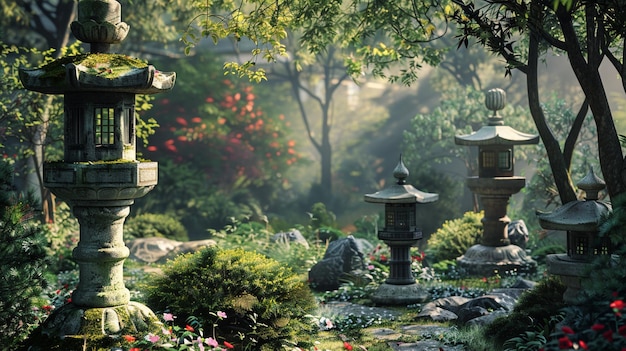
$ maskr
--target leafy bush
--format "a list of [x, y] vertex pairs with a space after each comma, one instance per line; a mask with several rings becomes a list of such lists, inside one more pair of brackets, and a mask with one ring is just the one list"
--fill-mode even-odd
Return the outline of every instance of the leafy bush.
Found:
[[427, 243], [427, 254], [434, 262], [444, 260], [453, 260], [462, 255], [472, 246], [478, 243], [482, 235], [482, 225], [481, 220], [485, 213], [466, 212], [462, 218], [446, 221], [430, 238]]
[[179, 241], [188, 241], [189, 239], [187, 231], [183, 225], [174, 217], [164, 214], [145, 213], [128, 219], [124, 227], [124, 240], [131, 240], [136, 238], [153, 237], [163, 237]]
[[[508, 316], [498, 318], [484, 329], [486, 334], [501, 346], [506, 340], [511, 339], [523, 334], [525, 338], [534, 337], [541, 339], [537, 334], [548, 335], [550, 330], [554, 327], [554, 321], [553, 316], [558, 315], [560, 309], [564, 308], [563, 295], [565, 291], [565, 287], [557, 277], [549, 277], [539, 282], [536, 287], [531, 290], [526, 292], [521, 296], [513, 310]], [[527, 331], [531, 331], [531, 333], [524, 333]]]
[[0, 269], [0, 343], [3, 349], [16, 349], [16, 344], [24, 338], [35, 320], [33, 300], [39, 296], [45, 283], [44, 274], [46, 267], [46, 244], [45, 229], [33, 222], [33, 198], [16, 196], [11, 190], [13, 169], [5, 162], [0, 162], [0, 256], [3, 261]]
[[[217, 334], [226, 340], [239, 340], [241, 349], [274, 350], [280, 349], [283, 343], [294, 338], [299, 334], [309, 334], [314, 327], [304, 319], [316, 306], [313, 296], [304, 282], [288, 268], [271, 259], [254, 252], [245, 251], [241, 249], [227, 250], [215, 248], [208, 248], [193, 254], [181, 255], [164, 268], [164, 274], [150, 282], [146, 288], [147, 304], [157, 311], [170, 311], [177, 314], [182, 321], [191, 316], [195, 316], [205, 325], [216, 325]], [[222, 311], [229, 315], [228, 319], [220, 320], [215, 318], [213, 311]]]

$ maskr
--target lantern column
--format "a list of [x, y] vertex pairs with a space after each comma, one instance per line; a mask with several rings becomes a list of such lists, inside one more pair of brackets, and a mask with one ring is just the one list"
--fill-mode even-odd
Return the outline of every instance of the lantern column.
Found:
[[394, 170], [393, 175], [398, 182], [390, 187], [372, 194], [365, 195], [365, 202], [385, 204], [385, 227], [378, 231], [378, 238], [390, 246], [390, 266], [389, 276], [371, 297], [375, 303], [394, 305], [409, 304], [425, 301], [428, 297], [428, 293], [420, 287], [411, 271], [411, 263], [410, 250], [423, 236], [421, 230], [417, 227], [416, 218], [417, 204], [434, 202], [439, 199], [437, 194], [423, 192], [406, 183], [409, 173], [401, 159]]
[[504, 124], [502, 117], [498, 115], [498, 111], [504, 108], [506, 103], [506, 93], [500, 89], [492, 89], [487, 92], [485, 102], [487, 108], [493, 112], [488, 124], [472, 134], [454, 137], [457, 145], [478, 146], [479, 162], [478, 167], [479, 175], [467, 178], [467, 184], [471, 191], [479, 196], [484, 210], [482, 243], [470, 247], [465, 254], [457, 259], [458, 264], [469, 273], [475, 275], [489, 276], [502, 271], [534, 271], [537, 263], [529, 257], [523, 249], [515, 245], [510, 244], [507, 229], [510, 219], [507, 215], [507, 208], [510, 196], [520, 191], [525, 185], [525, 177], [514, 176], [514, 145], [537, 144], [539, 140], [538, 135], [533, 135], [520, 132]]

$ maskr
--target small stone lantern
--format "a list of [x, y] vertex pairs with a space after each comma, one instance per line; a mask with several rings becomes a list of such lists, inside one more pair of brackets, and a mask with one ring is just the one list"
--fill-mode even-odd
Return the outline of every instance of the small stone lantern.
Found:
[[493, 112], [488, 124], [472, 134], [454, 137], [457, 145], [477, 146], [479, 153], [479, 175], [467, 178], [467, 184], [470, 189], [479, 196], [484, 209], [483, 228], [483, 236], [480, 244], [472, 246], [464, 255], [457, 259], [459, 265], [471, 274], [486, 276], [492, 275], [497, 271], [522, 270], [535, 270], [536, 262], [526, 255], [523, 249], [515, 245], [511, 245], [508, 237], [507, 228], [510, 220], [507, 214], [507, 207], [510, 196], [520, 191], [525, 185], [525, 177], [514, 176], [514, 145], [538, 144], [539, 136], [520, 132], [504, 124], [503, 119], [497, 112], [505, 107], [506, 95], [502, 89], [492, 89], [487, 92], [485, 102], [486, 107]]
[[158, 166], [156, 162], [141, 162], [136, 160], [135, 145], [135, 94], [151, 94], [168, 91], [173, 88], [176, 75], [172, 72], [160, 72], [144, 61], [119, 54], [109, 53], [110, 45], [121, 42], [126, 36], [129, 26], [121, 20], [121, 6], [116, 0], [81, 0], [78, 4], [78, 19], [71, 24], [72, 31], [78, 39], [90, 44], [91, 53], [61, 58], [37, 69], [20, 69], [20, 78], [26, 89], [43, 93], [64, 95], [64, 159], [60, 162], [48, 162], [44, 164], [44, 185], [60, 198], [68, 202], [80, 226], [80, 239], [72, 254], [79, 267], [79, 283], [72, 295], [72, 301], [53, 312], [43, 324], [40, 335], [30, 336], [33, 341], [49, 337], [59, 340], [71, 340], [65, 336], [79, 335], [116, 340], [122, 335], [135, 335], [140, 338], [147, 333], [160, 330], [159, 321], [151, 310], [142, 304], [130, 301], [130, 292], [124, 285], [123, 263], [130, 253], [123, 240], [123, 224], [135, 199], [145, 195], [158, 183]]
[[605, 182], [594, 174], [593, 170], [590, 169], [589, 173], [577, 184], [578, 188], [586, 192], [585, 201], [572, 201], [549, 213], [536, 213], [542, 228], [546, 229], [567, 231], [567, 253], [548, 255], [547, 259], [548, 273], [559, 276], [568, 289], [564, 294], [564, 301], [568, 303], [575, 303], [581, 287], [581, 280], [588, 276], [593, 258], [599, 255], [610, 255], [613, 251], [609, 238], [602, 238], [598, 236], [600, 220], [611, 211], [611, 206], [598, 200], [598, 192], [605, 188]]
[[397, 180], [397, 184], [372, 194], [366, 194], [364, 198], [366, 202], [385, 204], [385, 224], [383, 229], [378, 231], [378, 238], [390, 246], [390, 267], [389, 276], [373, 295], [372, 300], [377, 303], [384, 304], [403, 305], [424, 301], [429, 295], [421, 289], [411, 271], [411, 265], [410, 248], [416, 244], [422, 237], [422, 233], [416, 222], [417, 204], [428, 203], [438, 200], [438, 194], [422, 192], [406, 182], [409, 173], [401, 159], [394, 170], [393, 175]]

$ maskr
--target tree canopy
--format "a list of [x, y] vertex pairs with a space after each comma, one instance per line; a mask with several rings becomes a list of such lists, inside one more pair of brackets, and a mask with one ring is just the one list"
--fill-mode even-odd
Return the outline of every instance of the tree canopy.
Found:
[[[261, 80], [263, 72], [253, 70], [258, 59], [275, 60], [281, 55], [289, 56], [282, 41], [290, 30], [300, 34], [300, 45], [311, 53], [323, 52], [330, 43], [350, 50], [344, 59], [347, 72], [354, 76], [366, 71], [408, 84], [415, 80], [422, 64], [436, 64], [444, 51], [428, 44], [444, 36], [456, 36], [459, 46], [477, 42], [508, 63], [505, 74], [515, 69], [526, 75], [529, 105], [533, 119], [547, 151], [556, 185], [563, 203], [577, 199], [569, 173], [571, 152], [576, 143], [584, 117], [590, 109], [595, 121], [601, 167], [609, 195], [613, 197], [626, 190], [622, 177], [624, 158], [600, 70], [600, 64], [607, 60], [624, 83], [626, 76], [623, 21], [626, 11], [626, 4], [619, 2], [603, 2], [580, 0], [500, 0], [496, 1], [438, 0], [425, 1], [411, 0], [387, 1], [361, 0], [287, 1], [245, 0], [240, 3], [233, 1], [197, 1], [198, 16], [184, 36], [188, 51], [202, 35], [217, 40], [228, 37], [236, 41], [248, 36], [256, 45], [246, 62], [225, 65], [231, 72]], [[542, 87], [538, 85], [540, 59], [551, 53], [558, 53], [566, 56], [580, 86], [581, 101], [579, 118], [574, 120], [564, 143], [556, 138], [541, 107]]]

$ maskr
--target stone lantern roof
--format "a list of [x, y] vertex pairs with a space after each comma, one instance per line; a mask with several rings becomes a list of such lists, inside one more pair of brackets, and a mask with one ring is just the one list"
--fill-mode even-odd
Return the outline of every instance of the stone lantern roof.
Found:
[[19, 76], [26, 89], [47, 94], [60, 94], [76, 92], [113, 92], [143, 94], [152, 94], [167, 91], [173, 88], [176, 76], [175, 72], [160, 72], [146, 62], [142, 60], [119, 54], [109, 53], [111, 44], [115, 44], [124, 40], [129, 30], [130, 26], [121, 21], [121, 6], [116, 0], [80, 0], [78, 4], [78, 19], [71, 24], [71, 29], [76, 38], [90, 45], [90, 53], [60, 58], [40, 68], [34, 69], [20, 69]]
[[410, 173], [403, 163], [402, 158], [400, 158], [399, 162], [394, 170], [393, 175], [397, 180], [397, 183], [387, 188], [372, 194], [366, 194], [364, 197], [364, 201], [372, 203], [428, 203], [438, 201], [438, 194], [424, 192], [417, 189], [411, 185], [406, 183], [406, 179]]
[[175, 72], [162, 72], [155, 69], [155, 67], [142, 60], [119, 54], [105, 53], [91, 53], [60, 58], [40, 68], [32, 69], [23, 69], [19, 72], [21, 80], [26, 89], [47, 94], [62, 94], [70, 92], [123, 92], [139, 94], [153, 94], [168, 91], [173, 88], [176, 76]]
[[506, 93], [501, 89], [492, 89], [487, 92], [485, 100], [486, 107], [493, 112], [493, 116], [490, 117], [487, 125], [482, 127], [477, 131], [468, 135], [455, 136], [455, 143], [459, 145], [474, 146], [497, 145], [516, 145], [537, 144], [539, 141], [539, 136], [518, 131], [508, 126], [504, 125], [503, 118], [499, 116], [497, 111], [503, 109], [506, 103]]
[[564, 205], [549, 213], [538, 212], [537, 216], [542, 228], [547, 229], [571, 231], [597, 231], [601, 219], [611, 211], [611, 206], [605, 202], [598, 201], [598, 192], [605, 188], [605, 182], [594, 174], [591, 168], [589, 173], [577, 184], [578, 188], [586, 192], [586, 197], [584, 201], [572, 201]]

